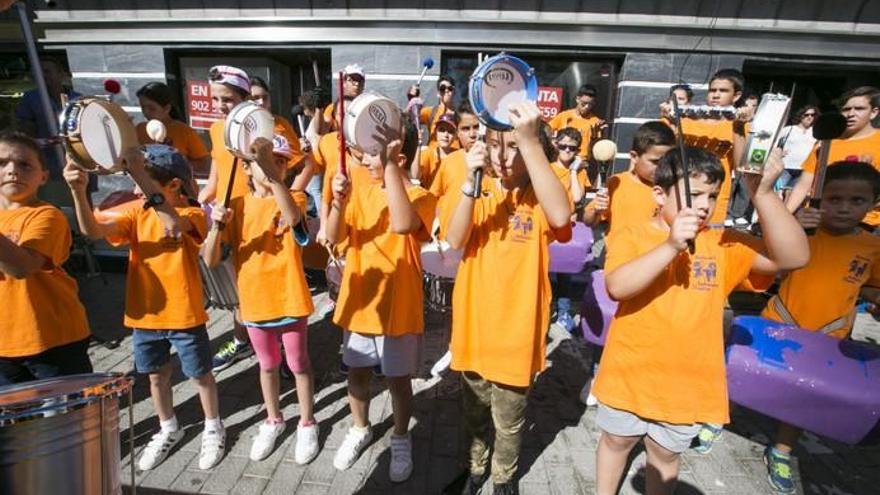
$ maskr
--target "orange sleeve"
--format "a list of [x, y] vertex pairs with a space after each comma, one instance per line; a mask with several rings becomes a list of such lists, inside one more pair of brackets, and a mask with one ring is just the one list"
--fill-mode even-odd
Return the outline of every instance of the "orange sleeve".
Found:
[[52, 262], [53, 266], [60, 267], [68, 257], [71, 243], [70, 228], [64, 215], [55, 208], [46, 208], [27, 221], [18, 242], [19, 246], [37, 252]]
[[419, 124], [427, 125], [430, 118], [433, 107], [422, 107], [419, 113]]
[[210, 155], [202, 140], [198, 135], [197, 132], [190, 127], [186, 125], [186, 149], [184, 153], [188, 159], [193, 160], [201, 159]]
[[803, 163], [802, 166], [803, 171], [811, 174], [815, 174], [816, 169], [817, 165], [817, 156], [818, 152], [819, 144], [817, 143], [809, 154]]
[[437, 198], [422, 187], [412, 187], [407, 189], [408, 196], [422, 224], [418, 232], [413, 236], [421, 242], [427, 242], [431, 240], [431, 230], [436, 210]]
[[548, 124], [554, 131], [558, 131], [560, 129], [564, 127], [564, 112], [560, 112], [550, 120]]
[[330, 102], [325, 108], [323, 112], [323, 117], [324, 115], [325, 120], [331, 120], [333, 117], [333, 108], [334, 104]]
[[582, 188], [587, 189], [591, 188], [592, 184], [586, 171], [586, 169], [582, 169], [578, 171], [577, 176], [578, 181]]
[[139, 206], [134, 206], [117, 215], [106, 221], [100, 222], [104, 225], [112, 225], [114, 231], [113, 235], [107, 237], [106, 241], [113, 246], [121, 246], [130, 244], [136, 229], [136, 221], [138, 214], [143, 208]]
[[178, 213], [181, 217], [187, 219], [190, 223], [193, 229], [188, 233], [200, 244], [203, 242], [207, 233], [207, 217], [204, 211], [198, 207], [189, 207]]
[[282, 116], [275, 115], [276, 127], [275, 130], [287, 140], [292, 152], [292, 156], [288, 162], [291, 167], [299, 163], [304, 157], [299, 144], [299, 140], [290, 122]]
[[725, 280], [726, 285], [724, 289], [727, 294], [742, 283], [747, 290], [766, 291], [774, 281], [775, 275], [752, 274], [751, 270], [755, 259], [764, 249], [764, 245], [761, 240], [753, 236], [729, 228], [722, 234], [722, 242], [727, 249], [727, 256], [725, 268], [726, 273]]
[[634, 227], [628, 227], [607, 236], [606, 239], [606, 250], [605, 273], [609, 273], [621, 266], [639, 257], [639, 252], [638, 239], [634, 232]]

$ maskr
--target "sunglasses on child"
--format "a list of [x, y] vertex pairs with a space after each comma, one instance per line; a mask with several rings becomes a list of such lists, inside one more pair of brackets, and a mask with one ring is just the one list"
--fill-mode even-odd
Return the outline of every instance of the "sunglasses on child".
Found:
[[442, 93], [447, 92], [451, 92], [455, 90], [455, 86], [449, 85], [440, 85], [438, 89], [438, 91]]
[[557, 148], [561, 151], [565, 151], [572, 152], [577, 151], [579, 147], [575, 145], [567, 145], [557, 144]]

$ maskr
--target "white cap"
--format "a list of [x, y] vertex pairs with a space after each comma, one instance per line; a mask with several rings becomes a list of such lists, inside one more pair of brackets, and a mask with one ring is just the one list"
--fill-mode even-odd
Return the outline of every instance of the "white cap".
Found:
[[359, 75], [365, 79], [365, 72], [362, 66], [356, 64], [350, 64], [345, 67], [343, 71], [345, 75]]

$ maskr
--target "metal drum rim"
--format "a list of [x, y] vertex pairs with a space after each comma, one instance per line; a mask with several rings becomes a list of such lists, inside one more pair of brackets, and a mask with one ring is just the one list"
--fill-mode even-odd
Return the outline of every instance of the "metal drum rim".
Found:
[[56, 415], [59, 408], [64, 408], [65, 412], [78, 409], [97, 402], [107, 397], [120, 395], [132, 387], [135, 378], [122, 373], [89, 373], [85, 374], [70, 375], [22, 383], [0, 388], [0, 395], [5, 391], [25, 388], [47, 383], [91, 377], [101, 377], [107, 380], [88, 386], [76, 392], [47, 397], [34, 398], [0, 406], [0, 427], [9, 426]]
[[[538, 84], [534, 69], [525, 60], [505, 52], [501, 52], [484, 60], [473, 72], [469, 80], [469, 98], [481, 123], [492, 129], [502, 131], [512, 130], [514, 126], [497, 121], [483, 104], [482, 87], [479, 83], [483, 78], [489, 67], [502, 60], [508, 61], [519, 69], [525, 83], [525, 90], [530, 100], [537, 100]], [[475, 102], [480, 102], [482, 109], [476, 109]]]

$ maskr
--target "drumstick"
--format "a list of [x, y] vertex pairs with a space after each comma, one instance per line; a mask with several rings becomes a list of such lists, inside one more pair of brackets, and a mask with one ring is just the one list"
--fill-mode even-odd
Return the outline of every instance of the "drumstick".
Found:
[[297, 121], [300, 132], [300, 137], [304, 138], [306, 137], [305, 133], [303, 117], [300, 113], [299, 115], [295, 116], [297, 117]]
[[[692, 207], [690, 186], [689, 181], [690, 178], [688, 158], [684, 141], [684, 136], [681, 121], [681, 116], [678, 106], [677, 99], [673, 97], [672, 102], [674, 115], [677, 128], [677, 142], [682, 163], [682, 170], [684, 181], [685, 204], [688, 209]], [[680, 211], [681, 208], [681, 201], [677, 175], [675, 172], [675, 167], [672, 167], [673, 177], [675, 188], [677, 206]], [[688, 251], [693, 255], [695, 251], [695, 241], [692, 239], [688, 241]]]
[[344, 133], [344, 118], [345, 114], [344, 105], [343, 87], [344, 83], [344, 71], [340, 71], [339, 74], [338, 86], [339, 100], [339, 127], [338, 131], [339, 143], [339, 169], [343, 176], [347, 177], [346, 158], [346, 145]]
[[434, 63], [433, 59], [427, 56], [423, 61], [422, 66], [423, 64], [422, 70], [416, 83], [416, 87], [419, 87], [427, 71], [433, 67]]
[[[223, 204], [224, 209], [228, 208], [230, 203], [239, 159], [236, 155], [233, 160], [228, 181], [226, 190], [224, 195]], [[222, 230], [226, 225], [222, 222], [217, 222], [213, 225], [216, 225], [218, 230]]]
[[[820, 208], [828, 159], [832, 140], [837, 138], [845, 132], [847, 123], [842, 114], [838, 113], [829, 113], [819, 116], [814, 124], [812, 133], [814, 138], [820, 141], [820, 145], [814, 177], [810, 193], [807, 198], [807, 208]], [[814, 234], [816, 230], [815, 228], [805, 229], [808, 235]]]
[[312, 60], [312, 65], [314, 77], [315, 85], [316, 87], [320, 87], [320, 79], [319, 74], [318, 61], [316, 60]]
[[[481, 195], [481, 187], [483, 176], [483, 167], [474, 170], [474, 189], [471, 197], [475, 199], [479, 199]], [[499, 132], [499, 136], [501, 141], [501, 160], [503, 165], [504, 159], [504, 145], [503, 132]]]
[[113, 138], [113, 134], [110, 128], [109, 121], [110, 123], [110, 117], [105, 114], [102, 118], [102, 125], [104, 129], [106, 138], [110, 153], [112, 162], [115, 164], [119, 158], [118, 152], [115, 148], [115, 143]]

